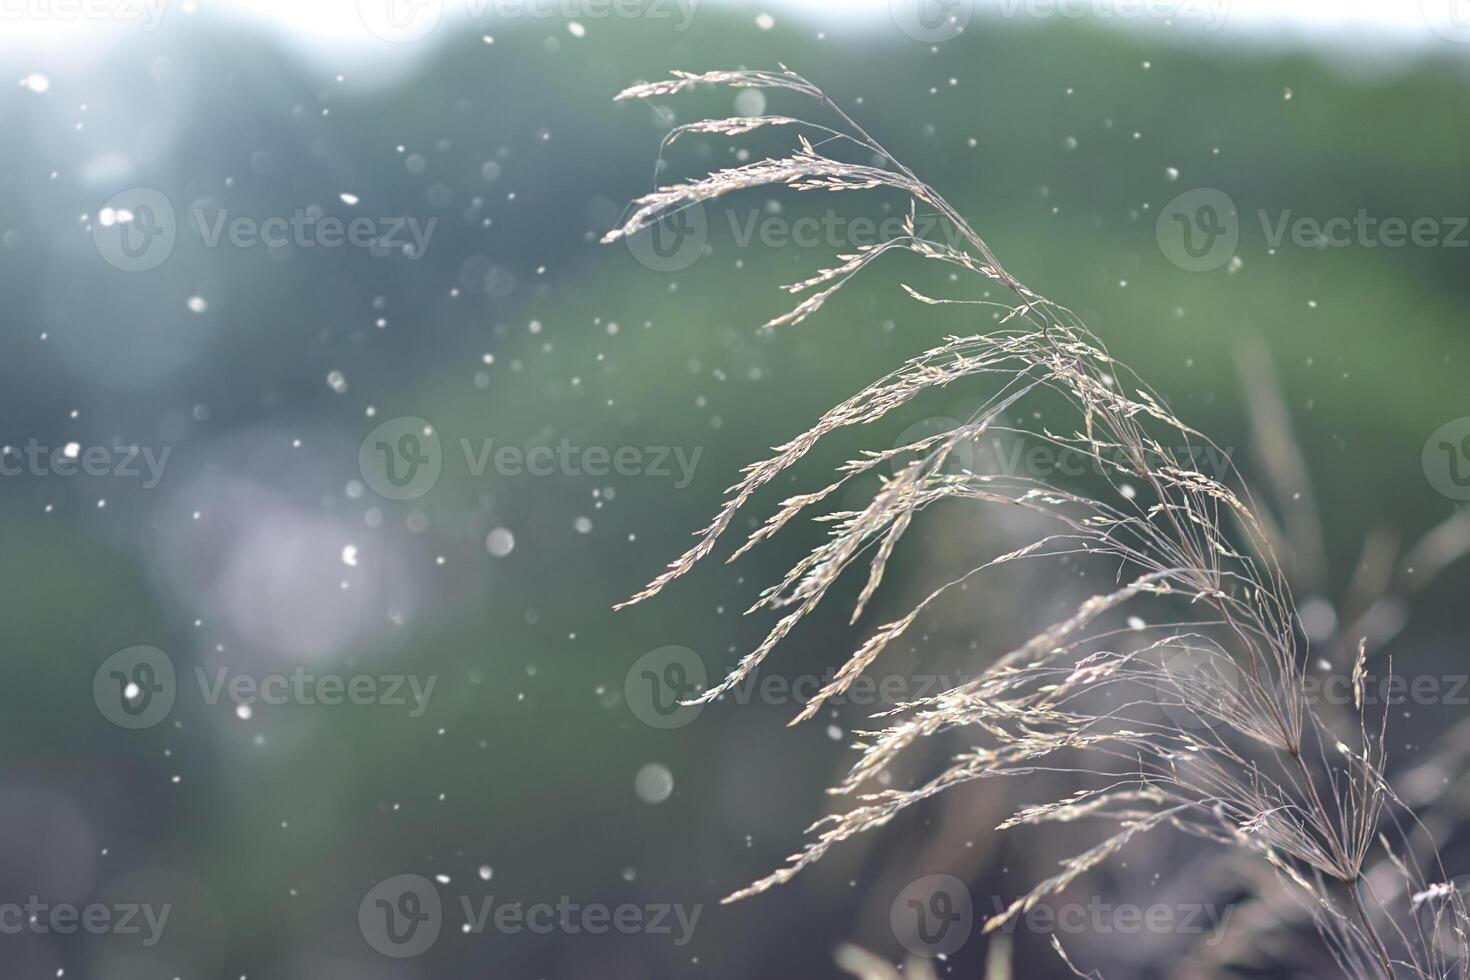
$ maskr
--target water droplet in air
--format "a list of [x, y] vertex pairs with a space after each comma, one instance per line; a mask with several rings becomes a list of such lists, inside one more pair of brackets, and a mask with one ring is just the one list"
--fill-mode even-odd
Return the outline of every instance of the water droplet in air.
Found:
[[646, 803], [655, 804], [661, 803], [668, 799], [672, 792], [674, 785], [673, 775], [667, 767], [659, 763], [649, 763], [640, 769], [635, 778], [635, 792], [639, 799]]
[[506, 557], [514, 550], [515, 540], [511, 531], [502, 527], [498, 527], [489, 532], [486, 539], [486, 546], [489, 553], [495, 557]]
[[764, 93], [758, 89], [742, 89], [735, 97], [734, 102], [735, 113], [740, 116], [758, 116], [763, 115], [766, 109], [767, 101]]

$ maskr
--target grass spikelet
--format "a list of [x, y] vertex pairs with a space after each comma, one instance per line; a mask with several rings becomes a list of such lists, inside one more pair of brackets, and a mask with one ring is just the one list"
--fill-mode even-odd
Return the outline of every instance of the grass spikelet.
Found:
[[[618, 99], [669, 97], [699, 85], [767, 88], [814, 100], [826, 121], [787, 116], [764, 118], [798, 134], [792, 153], [665, 185], [635, 200], [628, 217], [603, 240], [629, 235], [680, 209], [753, 188], [862, 192], [879, 188], [907, 196], [909, 217], [896, 237], [837, 257], [837, 264], [787, 289], [802, 300], [767, 326], [786, 327], [815, 313], [848, 282], [896, 250], [943, 264], [959, 276], [954, 297], [932, 297], [904, 285], [907, 296], [925, 305], [979, 306], [983, 326], [912, 357], [746, 468], [696, 543], [625, 604], [647, 601], [710, 555], [753, 499], [836, 431], [878, 422], [924, 393], [957, 385], [983, 393], [982, 405], [968, 420], [904, 447], [867, 452], [843, 465], [824, 488], [791, 496], [733, 548], [732, 561], [805, 514], [829, 526], [830, 535], [760, 595], [750, 612], [779, 615], [763, 641], [698, 700], [717, 698], [755, 670], [844, 577], [862, 575], [850, 617], [855, 622], [878, 594], [898, 542], [930, 506], [1020, 509], [1050, 527], [1024, 548], [975, 556], [970, 569], [871, 633], [795, 720], [805, 720], [847, 687], [957, 585], [1016, 565], [1086, 559], [1114, 581], [959, 685], [885, 712], [835, 793], [851, 805], [816, 822], [806, 845], [785, 866], [728, 897], [731, 902], [785, 883], [843, 841], [883, 826], [911, 807], [965, 782], [1061, 769], [1088, 783], [1060, 799], [1026, 806], [998, 828], [1092, 820], [1110, 831], [985, 924], [989, 931], [1081, 878], [1140, 837], [1180, 831], [1240, 854], [1302, 902], [1340, 976], [1381, 980], [1469, 978], [1467, 911], [1412, 814], [1385, 777], [1386, 711], [1375, 732], [1363, 715], [1367, 653], [1361, 644], [1353, 667], [1354, 719], [1335, 728], [1316, 715], [1303, 687], [1309, 650], [1276, 546], [1284, 536], [1250, 494], [1229, 456], [1184, 422], [1068, 309], [1024, 287], [954, 207], [806, 79], [786, 70], [687, 73], [630, 87]], [[962, 446], [993, 431], [1081, 456], [1099, 477], [1076, 485], [1022, 473], [975, 473], [948, 465]], [[916, 785], [904, 789], [879, 782], [908, 748], [942, 733], [971, 736], [974, 742]], [[908, 461], [855, 509], [820, 512], [847, 481], [901, 455]], [[1441, 565], [1470, 543], [1470, 532], [1458, 523], [1427, 544]], [[738, 136], [762, 124], [741, 117], [686, 124], [677, 131]], [[889, 977], [889, 966], [847, 947], [838, 962], [860, 977]], [[956, 233], [947, 243], [925, 239], [912, 217], [932, 211]], [[968, 298], [962, 290], [968, 282], [1006, 287], [1005, 303]], [[1376, 896], [1369, 883], [1375, 864], [1402, 881], [1391, 896]], [[1046, 399], [1048, 426], [1028, 424], [1038, 399]], [[1218, 473], [1201, 472], [1201, 452], [1226, 462]], [[836, 147], [856, 147], [868, 164], [840, 159]], [[1073, 421], [1057, 423], [1056, 400], [1065, 402]]]

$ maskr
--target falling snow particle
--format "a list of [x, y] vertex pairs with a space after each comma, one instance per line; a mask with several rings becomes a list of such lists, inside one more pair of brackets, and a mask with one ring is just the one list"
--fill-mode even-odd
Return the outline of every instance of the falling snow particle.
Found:
[[634, 781], [636, 796], [645, 803], [658, 804], [668, 799], [674, 789], [674, 778], [669, 769], [660, 763], [649, 763], [639, 770]]
[[742, 116], [759, 116], [765, 114], [767, 103], [766, 96], [759, 88], [742, 89], [734, 98], [734, 106], [736, 114]]
[[506, 557], [514, 550], [515, 544], [514, 535], [507, 528], [498, 527], [489, 532], [486, 538], [486, 549], [493, 557]]

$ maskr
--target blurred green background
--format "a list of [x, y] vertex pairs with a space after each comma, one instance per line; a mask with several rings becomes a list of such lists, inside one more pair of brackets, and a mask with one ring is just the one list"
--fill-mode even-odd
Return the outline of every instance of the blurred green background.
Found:
[[[0, 444], [168, 447], [163, 480], [25, 474], [0, 479], [0, 615], [9, 682], [0, 686], [0, 900], [172, 902], [168, 933], [151, 949], [120, 936], [0, 936], [8, 976], [313, 978], [831, 976], [833, 946], [850, 939], [897, 958], [888, 903], [913, 875], [950, 870], [1007, 902], [1050, 866], [1026, 860], [1026, 837], [996, 840], [983, 786], [965, 806], [896, 822], [778, 891], [728, 907], [717, 900], [776, 866], [801, 844], [869, 711], [854, 705], [788, 729], [796, 704], [716, 704], [676, 731], [646, 726], [623, 700], [628, 670], [646, 653], [672, 644], [693, 649], [716, 678], [759, 640], [767, 620], [739, 616], [821, 533], [805, 527], [729, 566], [711, 563], [648, 604], [613, 613], [703, 526], [740, 468], [906, 357], [988, 322], [964, 309], [908, 302], [897, 283], [976, 296], [905, 256], [868, 271], [811, 321], [766, 335], [755, 328], [790, 305], [777, 287], [823, 269], [846, 244], [741, 246], [726, 217], [900, 213], [897, 197], [753, 192], [710, 207], [705, 253], [676, 273], [647, 269], [627, 247], [596, 242], [649, 183], [667, 115], [611, 98], [623, 85], [678, 69], [790, 66], [814, 81], [958, 207], [1022, 281], [1075, 310], [1110, 347], [1255, 476], [1240, 346], [1258, 340], [1269, 349], [1323, 512], [1330, 602], [1353, 575], [1365, 534], [1380, 527], [1411, 541], [1457, 508], [1427, 481], [1420, 455], [1433, 431], [1470, 411], [1465, 378], [1470, 248], [1270, 247], [1256, 214], [1451, 218], [1469, 213], [1470, 128], [1463, 113], [1469, 49], [1442, 41], [1388, 64], [1353, 51], [1278, 49], [1233, 35], [978, 18], [961, 37], [933, 45], [840, 13], [775, 16], [731, 5], [701, 8], [686, 32], [644, 18], [445, 25], [418, 46], [377, 57], [300, 48], [258, 23], [202, 13], [45, 69], [46, 84], [13, 86], [0, 95]], [[206, 247], [183, 217], [196, 206], [260, 219], [299, 210], [438, 220], [422, 257], [362, 249]], [[203, 704], [193, 669], [261, 675], [303, 666], [316, 672], [433, 675], [437, 687], [421, 717], [397, 707]], [[691, 943], [663, 935], [461, 934], [458, 895], [503, 902], [703, 904]], [[778, 650], [769, 672], [820, 675], [936, 577], [927, 570], [984, 528], [920, 524], [885, 597], [853, 628], [827, 609]], [[689, 485], [662, 476], [472, 474], [458, 440], [527, 447], [567, 441], [580, 447], [676, 447], [701, 454]], [[444, 877], [447, 926], [431, 950], [411, 960], [379, 956], [358, 931], [358, 904], [376, 882], [402, 873]], [[111, 725], [92, 698], [94, 672], [113, 653], [142, 643], [165, 650], [180, 674], [168, 721], [138, 732]], [[138, 186], [159, 189], [180, 213], [178, 245], [158, 269], [126, 273], [101, 258], [92, 233], [105, 200]], [[443, 445], [443, 476], [420, 498], [384, 501], [359, 471], [359, 446], [377, 424], [406, 415], [431, 421]], [[1238, 261], [1204, 273], [1181, 270], [1160, 245], [1155, 219], [1179, 193], [1223, 189], [1240, 209]], [[1416, 596], [1394, 660], [1464, 665], [1464, 567]], [[1006, 634], [979, 611], [940, 623], [899, 661], [959, 679], [1002, 650]], [[685, 137], [666, 152], [665, 180], [786, 151], [790, 131], [741, 139]], [[927, 416], [962, 416], [977, 393], [957, 391], [915, 405], [810, 463], [805, 490], [858, 446], [885, 448]], [[655, 101], [678, 121], [751, 110], [718, 89]], [[1409, 711], [1399, 740], [1408, 756], [1464, 713], [1446, 707]], [[1020, 936], [1019, 977], [1059, 976], [1041, 937]], [[943, 969], [978, 977], [987, 941], [977, 934]], [[42, 57], [11, 48], [5, 63], [24, 80]], [[775, 92], [756, 111], [817, 112]], [[1048, 610], [1045, 580], [1028, 590], [1039, 617]], [[975, 604], [1017, 602], [1002, 586]], [[1164, 961], [1126, 975], [1166, 975]]]

